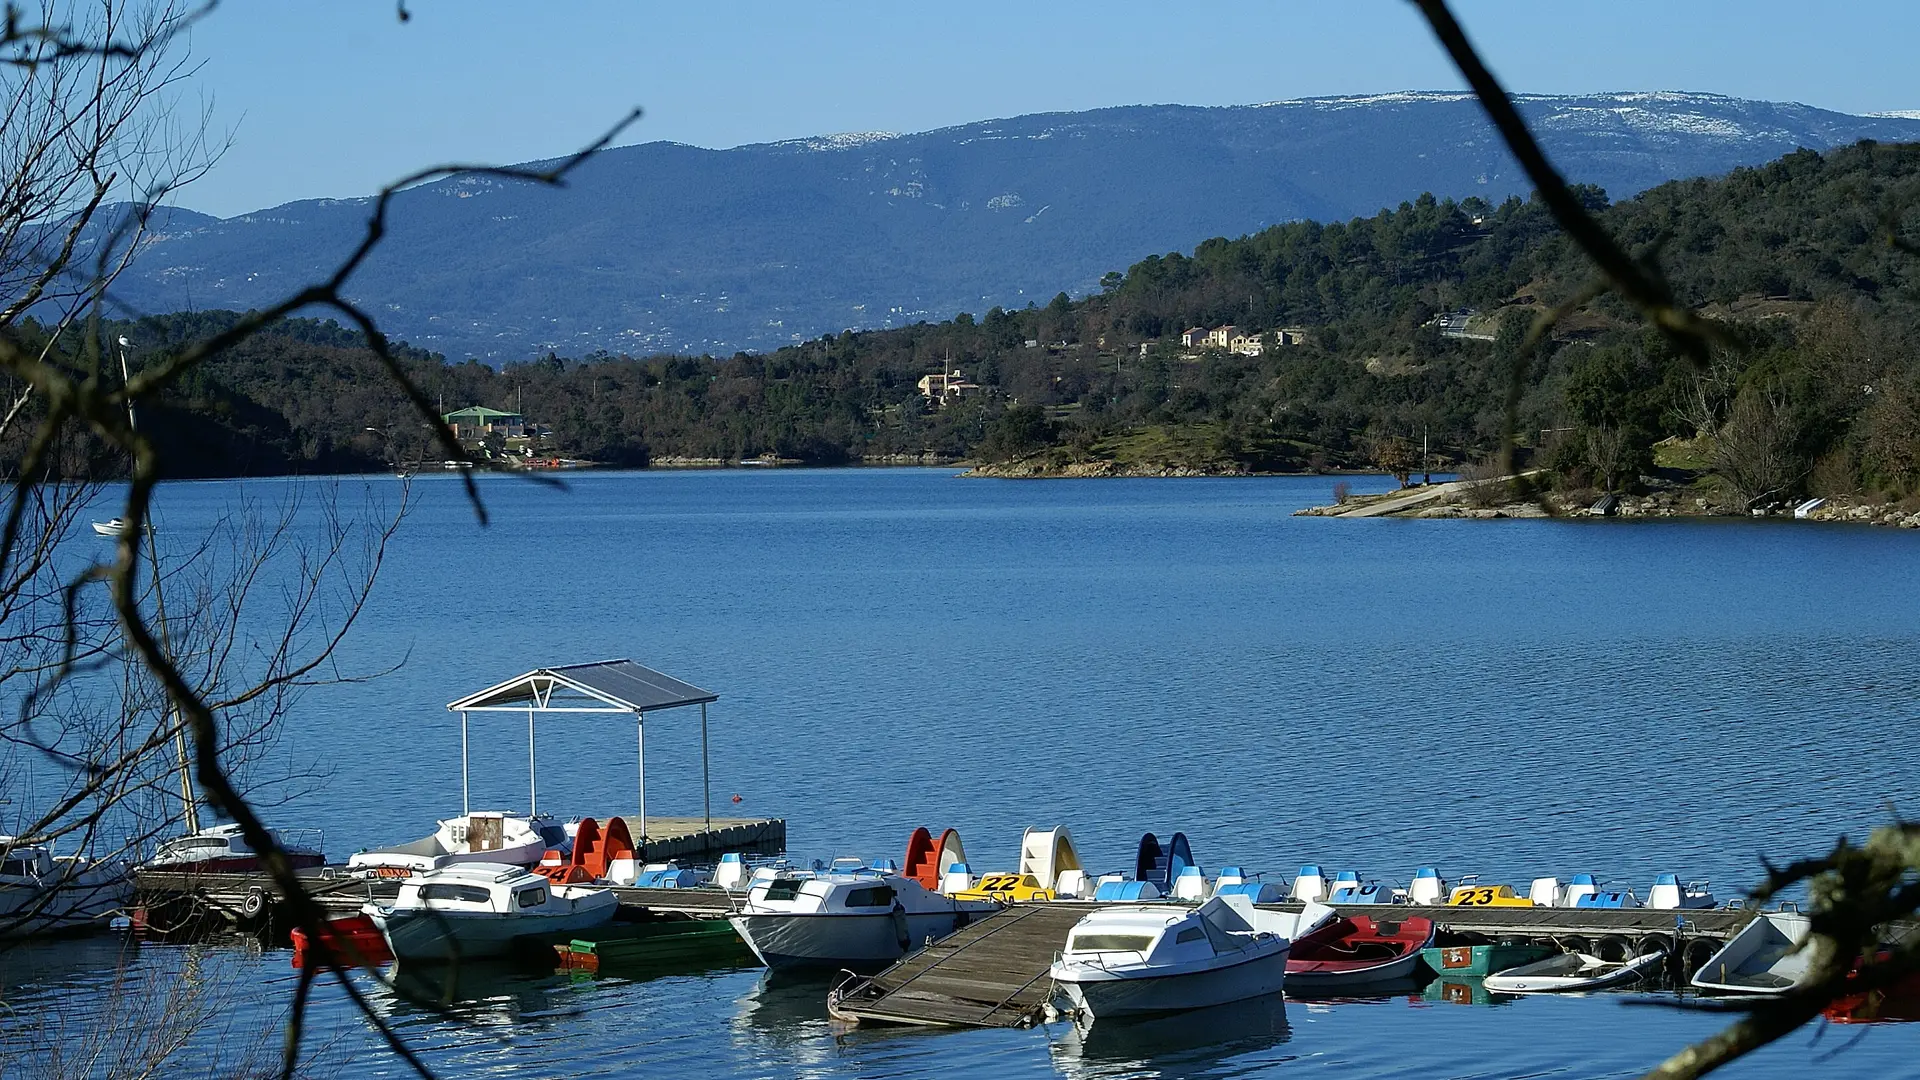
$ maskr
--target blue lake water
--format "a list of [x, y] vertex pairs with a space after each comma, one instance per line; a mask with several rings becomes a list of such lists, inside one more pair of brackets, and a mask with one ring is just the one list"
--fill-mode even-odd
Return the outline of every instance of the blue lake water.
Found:
[[[1911, 739], [1920, 692], [1920, 533], [1782, 522], [1342, 521], [1290, 516], [1330, 495], [1328, 478], [1034, 482], [961, 481], [940, 470], [580, 474], [559, 490], [505, 477], [481, 480], [493, 523], [482, 529], [453, 478], [421, 478], [368, 610], [339, 655], [346, 674], [404, 664], [381, 680], [311, 690], [288, 723], [284, 760], [331, 776], [272, 814], [278, 824], [325, 826], [332, 855], [417, 836], [460, 806], [459, 726], [445, 702], [540, 665], [627, 656], [710, 689], [715, 814], [786, 817], [795, 855], [898, 856], [912, 826], [959, 827], [976, 868], [1011, 865], [1024, 826], [1066, 824], [1095, 868], [1127, 865], [1140, 832], [1185, 830], [1201, 863], [1289, 873], [1306, 861], [1403, 882], [1418, 864], [1512, 882], [1585, 871], [1638, 891], [1669, 869], [1731, 895], [1760, 877], [1760, 861], [1821, 852], [1841, 833], [1861, 837], [1920, 786]], [[1300, 1003], [1135, 1032], [832, 1032], [816, 984], [775, 984], [737, 969], [582, 982], [500, 976], [463, 987], [470, 1024], [454, 1024], [374, 994], [446, 1075], [892, 1076], [941, 1071], [1012, 1076], [1631, 1076], [1717, 1026], [1717, 1018], [1596, 998], [1471, 1007], [1425, 1002]], [[590, 717], [541, 727], [539, 787], [543, 809], [600, 815], [633, 811], [635, 739], [629, 722]], [[1816, 1068], [1920, 1076], [1920, 1028], [1891, 1026], [1798, 1034], [1728, 1074], [1796, 1077]], [[697, 814], [701, 803], [698, 711], [656, 714], [647, 725], [649, 811]], [[243, 974], [241, 1016], [263, 1024], [293, 986], [284, 953], [146, 948], [136, 969], [161, 974], [187, 962]], [[474, 718], [475, 805], [526, 805], [525, 721]], [[276, 503], [303, 482], [175, 484], [162, 495], [162, 532], [187, 537], [246, 498]], [[405, 1075], [334, 992], [316, 1009], [316, 1037], [356, 1075]], [[108, 981], [112, 967], [41, 958], [50, 975], [12, 959], [13, 1001]], [[341, 502], [398, 498], [397, 481], [342, 480]]]

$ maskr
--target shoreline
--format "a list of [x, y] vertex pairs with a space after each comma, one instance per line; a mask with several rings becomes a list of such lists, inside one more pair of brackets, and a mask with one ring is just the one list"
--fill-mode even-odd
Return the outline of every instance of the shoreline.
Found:
[[[1344, 518], [1457, 519], [1488, 520], [1589, 518], [1631, 520], [1693, 519], [1708, 520], [1789, 520], [1920, 529], [1920, 509], [1908, 509], [1892, 503], [1867, 501], [1850, 496], [1829, 497], [1810, 507], [1783, 506], [1745, 511], [1719, 504], [1689, 489], [1657, 490], [1648, 493], [1573, 499], [1545, 491], [1532, 501], [1518, 501], [1504, 495], [1495, 500], [1475, 492], [1476, 481], [1455, 481], [1444, 484], [1422, 485], [1377, 495], [1356, 496], [1339, 503], [1308, 507], [1295, 511], [1293, 516]], [[1506, 481], [1479, 481], [1483, 484], [1502, 484]]]

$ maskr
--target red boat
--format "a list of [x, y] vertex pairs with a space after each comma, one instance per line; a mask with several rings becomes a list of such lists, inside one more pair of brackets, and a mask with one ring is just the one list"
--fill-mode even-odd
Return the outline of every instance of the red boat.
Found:
[[1423, 916], [1393, 919], [1355, 914], [1329, 921], [1293, 942], [1288, 958], [1285, 985], [1289, 991], [1336, 992], [1409, 978], [1416, 972], [1422, 949], [1431, 944], [1435, 924]]
[[[1920, 1022], [1920, 973], [1910, 973], [1885, 988], [1852, 993], [1834, 999], [1823, 1011], [1828, 1020], [1839, 1023]], [[1888, 962], [1892, 957], [1891, 951], [1882, 949], [1874, 956], [1875, 962]], [[1847, 982], [1853, 982], [1863, 964], [1857, 960]]]

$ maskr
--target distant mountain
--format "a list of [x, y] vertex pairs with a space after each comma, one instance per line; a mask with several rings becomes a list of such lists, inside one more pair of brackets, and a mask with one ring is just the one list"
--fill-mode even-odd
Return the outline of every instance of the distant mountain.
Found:
[[[1525, 195], [1529, 186], [1468, 94], [1431, 92], [1301, 100], [1235, 107], [1144, 106], [1026, 116], [908, 135], [854, 133], [716, 151], [663, 142], [606, 150], [582, 167], [564, 192], [470, 176], [409, 189], [394, 201], [389, 238], [353, 281], [352, 292], [398, 337], [449, 356], [509, 360], [547, 352], [689, 353], [763, 349], [844, 329], [894, 326], [1092, 291], [1104, 272], [1214, 236], [1238, 236], [1287, 219], [1367, 216], [1427, 191], [1447, 197]], [[1849, 115], [1809, 107], [1688, 93], [1620, 93], [1588, 96], [1524, 96], [1519, 103], [1568, 177], [1624, 198], [1671, 178], [1717, 174], [1803, 147], [1821, 149], [1864, 140], [1920, 140], [1920, 118]], [[224, 220], [172, 210], [118, 287], [121, 298], [144, 312], [260, 306], [322, 276], [361, 236], [369, 198], [299, 201]]]

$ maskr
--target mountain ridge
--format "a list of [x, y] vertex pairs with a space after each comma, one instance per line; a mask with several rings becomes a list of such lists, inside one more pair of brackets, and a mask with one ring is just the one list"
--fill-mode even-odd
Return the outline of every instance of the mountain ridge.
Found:
[[[462, 174], [396, 194], [387, 239], [348, 288], [394, 335], [450, 356], [505, 361], [553, 352], [693, 353], [762, 350], [850, 328], [883, 328], [1094, 291], [1101, 276], [1153, 251], [1188, 250], [1209, 237], [1245, 235], [1286, 220], [1365, 217], [1424, 193], [1495, 200], [1530, 189], [1469, 93], [1451, 91], [1402, 91], [1227, 106], [1135, 105], [984, 120], [916, 133], [845, 132], [719, 149], [656, 141], [598, 151], [560, 192], [492, 177]], [[1683, 91], [1621, 91], [1594, 95], [1516, 95], [1516, 101], [1568, 177], [1625, 197], [1669, 179], [1721, 173], [1799, 148], [1920, 139], [1920, 119], [1855, 116], [1807, 106]], [[261, 306], [325, 275], [362, 235], [369, 196], [299, 200], [227, 218], [163, 209], [147, 245], [115, 288], [122, 302], [146, 312]]]

